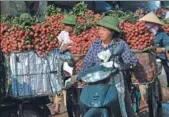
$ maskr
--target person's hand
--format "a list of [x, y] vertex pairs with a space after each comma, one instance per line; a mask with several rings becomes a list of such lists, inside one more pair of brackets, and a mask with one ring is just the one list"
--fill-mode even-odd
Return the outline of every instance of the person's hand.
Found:
[[78, 76], [77, 75], [73, 75], [71, 78], [72, 83], [76, 83], [77, 82], [77, 78]]
[[65, 81], [65, 88], [69, 88], [74, 84], [77, 82], [77, 75], [73, 75], [73, 76]]
[[110, 51], [111, 50], [105, 50], [107, 51], [103, 51], [99, 53], [98, 54], [99, 59], [103, 61], [104, 63], [109, 61], [110, 58], [112, 54]]
[[150, 46], [148, 49], [151, 51], [154, 50], [154, 46]]
[[159, 53], [161, 53], [165, 50], [162, 48], [156, 48], [156, 52]]
[[149, 52], [150, 50], [152, 54], [156, 56], [156, 47], [154, 46], [150, 46], [149, 48]]
[[77, 85], [78, 88], [83, 88], [85, 84], [84, 82], [78, 82]]
[[148, 48], [150, 50], [148, 51], [155, 52], [156, 52], [156, 47], [152, 45]]
[[169, 46], [166, 47], [166, 53], [165, 51], [167, 59], [169, 62]]
[[128, 70], [133, 68], [132, 67], [130, 64], [129, 64], [125, 64], [123, 65], [118, 69], [122, 71]]
[[61, 44], [60, 50], [63, 52], [70, 49], [72, 46], [71, 47], [72, 44], [71, 43], [63, 44], [65, 43]]

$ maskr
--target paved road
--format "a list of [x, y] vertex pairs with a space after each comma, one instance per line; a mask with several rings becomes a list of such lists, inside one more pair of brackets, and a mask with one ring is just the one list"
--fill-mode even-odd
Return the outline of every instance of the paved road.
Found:
[[[159, 110], [159, 114], [158, 117], [169, 117], [169, 103], [163, 104], [163, 107]], [[53, 117], [68, 117], [67, 113], [63, 113], [63, 114], [56, 116]], [[139, 117], [149, 117], [148, 112], [146, 115], [142, 116]]]

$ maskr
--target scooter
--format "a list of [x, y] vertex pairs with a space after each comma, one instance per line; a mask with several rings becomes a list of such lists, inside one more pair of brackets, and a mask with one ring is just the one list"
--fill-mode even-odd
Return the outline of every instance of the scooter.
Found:
[[[123, 77], [123, 75], [122, 71], [119, 70], [121, 66], [120, 64], [116, 63], [114, 62], [116, 61], [109, 61], [107, 65], [104, 64], [104, 63], [98, 66], [93, 67], [88, 69], [85, 73], [81, 73], [79, 76], [79, 81], [81, 81], [85, 83], [85, 85], [83, 89], [82, 90], [80, 97], [80, 105], [83, 115], [81, 116], [86, 117], [121, 117], [121, 111], [118, 96], [117, 90], [115, 85], [114, 82], [113, 78], [116, 77], [116, 74], [120, 74], [119, 76]], [[120, 46], [116, 48], [113, 53], [113, 56], [117, 56], [124, 52], [124, 48]]]
[[74, 68], [73, 57], [69, 54], [67, 54], [67, 57], [63, 57], [62, 55], [61, 59], [63, 63], [61, 69], [62, 81], [64, 88], [66, 91], [66, 103], [68, 115], [70, 117], [80, 117], [80, 110], [79, 103], [78, 103], [80, 90], [77, 88], [76, 84], [71, 84], [67, 83], [71, 80], [72, 75], [73, 77]]
[[[160, 82], [158, 78], [159, 76], [154, 80], [154, 82], [149, 86], [148, 93], [149, 91], [148, 96], [148, 101], [150, 113], [149, 112], [150, 117], [156, 117], [158, 113], [159, 108], [162, 106], [162, 102], [161, 104], [162, 99], [161, 88]], [[169, 61], [169, 51], [169, 46], [168, 46], [164, 48], [158, 47], [158, 46], [157, 44], [156, 53], [165, 53], [167, 58], [167, 60]], [[157, 58], [156, 60], [157, 66], [158, 75], [160, 75], [162, 74], [162, 66], [163, 68], [161, 60]], [[169, 62], [168, 61], [168, 64], [169, 66]]]
[[[135, 84], [130, 83], [130, 87], [131, 97], [133, 104], [134, 109], [137, 114], [139, 114], [140, 100], [141, 97], [140, 92], [138, 86], [141, 85], [147, 85], [147, 89], [146, 87], [147, 92], [146, 97], [147, 95], [147, 100], [149, 111], [149, 116], [152, 117], [156, 117], [158, 115], [158, 111], [161, 106], [162, 95], [161, 94], [161, 87], [159, 79], [159, 75], [162, 74], [162, 63], [160, 59], [158, 58], [156, 58], [157, 72], [156, 76], [155, 76], [151, 82], [147, 83], [146, 82], [144, 83], [133, 83]], [[166, 49], [167, 48], [154, 48], [155, 52], [158, 53], [167, 52]]]

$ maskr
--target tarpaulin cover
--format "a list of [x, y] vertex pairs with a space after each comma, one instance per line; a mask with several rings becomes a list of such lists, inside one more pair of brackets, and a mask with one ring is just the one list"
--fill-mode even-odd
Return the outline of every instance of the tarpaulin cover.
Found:
[[12, 82], [12, 95], [15, 97], [22, 97], [35, 96], [46, 95], [55, 94], [62, 89], [61, 75], [60, 69], [61, 71], [62, 62], [60, 59], [60, 54], [58, 49], [56, 49], [52, 51], [44, 58], [39, 57], [34, 51], [30, 51], [21, 53], [12, 53], [9, 57], [9, 63], [10, 75]]

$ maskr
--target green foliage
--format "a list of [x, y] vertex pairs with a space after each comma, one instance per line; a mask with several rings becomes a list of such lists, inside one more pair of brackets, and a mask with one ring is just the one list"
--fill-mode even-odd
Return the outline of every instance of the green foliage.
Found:
[[53, 5], [50, 5], [46, 8], [45, 13], [45, 17], [51, 16], [57, 14], [58, 13], [62, 13], [61, 8], [58, 8]]

